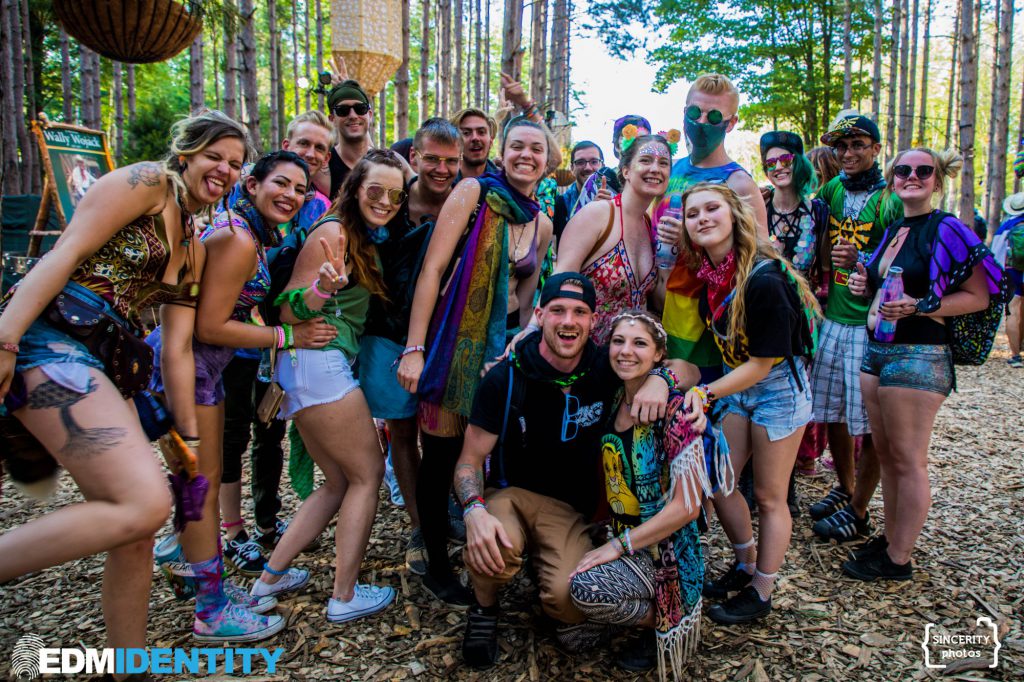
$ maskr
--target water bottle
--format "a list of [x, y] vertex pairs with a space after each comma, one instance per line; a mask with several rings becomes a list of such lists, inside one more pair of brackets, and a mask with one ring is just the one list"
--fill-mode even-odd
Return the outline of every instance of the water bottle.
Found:
[[[655, 252], [655, 263], [657, 268], [662, 269], [670, 269], [674, 267], [678, 256], [678, 247], [664, 242], [663, 243], [660, 239], [656, 241]], [[673, 194], [670, 199], [669, 206], [663, 214], [678, 220], [682, 219], [682, 204], [681, 195], [677, 194]]]
[[[902, 277], [902, 267], [890, 267], [881, 289], [881, 297], [879, 307], [885, 304], [902, 298], [904, 291]], [[891, 343], [895, 336], [896, 322], [883, 319], [879, 311], [874, 332], [874, 340], [885, 343]]]

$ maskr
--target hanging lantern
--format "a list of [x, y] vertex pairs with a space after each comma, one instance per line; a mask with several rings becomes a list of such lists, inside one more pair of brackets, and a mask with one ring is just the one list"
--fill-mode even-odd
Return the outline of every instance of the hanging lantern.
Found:
[[349, 76], [359, 82], [371, 99], [383, 89], [386, 84], [394, 75], [402, 60], [402, 16], [400, 0], [331, 0], [332, 53], [344, 59]]
[[105, 57], [125, 63], [149, 63], [167, 60], [181, 52], [192, 42], [202, 29], [202, 9], [198, 0], [179, 2], [172, 0], [53, 0], [53, 9], [67, 32], [87, 47]]

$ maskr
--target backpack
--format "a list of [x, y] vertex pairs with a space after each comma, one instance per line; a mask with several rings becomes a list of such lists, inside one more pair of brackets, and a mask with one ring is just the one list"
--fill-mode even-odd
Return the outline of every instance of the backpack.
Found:
[[1018, 271], [1024, 271], [1024, 221], [1010, 229], [1007, 239], [1009, 250], [1006, 262], [1007, 266]]
[[266, 255], [271, 281], [268, 293], [259, 307], [260, 315], [268, 326], [281, 325], [279, 307], [273, 303], [285, 289], [292, 276], [297, 258], [310, 234], [326, 220], [337, 220], [332, 214], [323, 217], [307, 229], [297, 225], [284, 237], [279, 245], [267, 250]]

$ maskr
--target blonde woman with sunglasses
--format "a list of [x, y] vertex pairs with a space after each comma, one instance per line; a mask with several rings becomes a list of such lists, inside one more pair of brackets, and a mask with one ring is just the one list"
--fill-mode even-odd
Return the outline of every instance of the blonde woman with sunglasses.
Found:
[[[392, 150], [372, 149], [358, 162], [344, 182], [338, 200], [304, 244], [285, 292], [277, 300], [284, 321], [293, 322], [322, 317], [337, 330], [336, 338], [320, 350], [298, 350], [278, 357], [274, 377], [285, 393], [279, 418], [292, 419], [310, 456], [323, 473], [325, 481], [303, 502], [252, 589], [253, 596], [278, 595], [302, 589], [310, 579], [309, 571], [288, 566], [338, 515], [335, 537], [335, 580], [327, 608], [327, 621], [344, 622], [376, 613], [388, 606], [395, 596], [394, 589], [356, 582], [376, 511], [378, 491], [384, 472], [384, 460], [366, 399], [351, 369], [357, 355], [371, 296], [384, 296], [384, 287], [374, 244], [387, 238], [387, 225], [406, 199], [402, 162]], [[344, 435], [339, 437], [338, 425], [343, 425]]]

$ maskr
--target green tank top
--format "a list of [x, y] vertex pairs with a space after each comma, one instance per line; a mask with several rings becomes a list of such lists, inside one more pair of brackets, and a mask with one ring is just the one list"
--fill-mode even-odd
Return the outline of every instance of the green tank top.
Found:
[[364, 330], [369, 307], [370, 293], [363, 285], [355, 283], [339, 291], [325, 302], [321, 310], [324, 320], [337, 329], [337, 336], [323, 349], [337, 349], [342, 351], [350, 363], [354, 362], [359, 350], [359, 340]]

